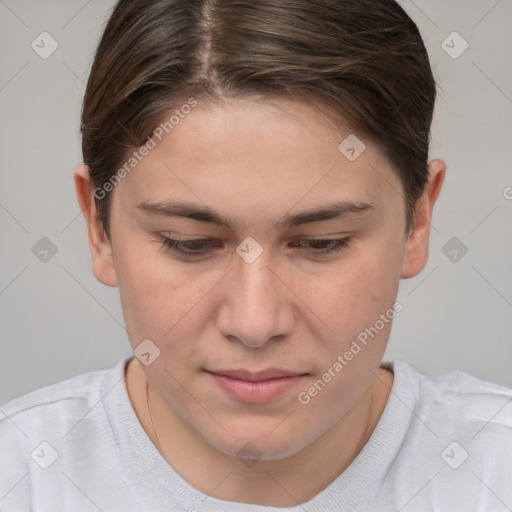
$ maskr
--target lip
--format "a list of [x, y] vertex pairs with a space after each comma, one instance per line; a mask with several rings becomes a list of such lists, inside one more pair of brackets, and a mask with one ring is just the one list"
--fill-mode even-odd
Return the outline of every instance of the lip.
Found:
[[307, 375], [280, 369], [266, 369], [266, 370], [255, 372], [251, 372], [247, 370], [223, 370], [207, 371], [220, 388], [233, 398], [238, 401], [249, 403], [263, 403], [268, 402], [280, 396], [293, 387]]
[[287, 377], [292, 377], [305, 374], [274, 368], [270, 368], [261, 371], [253, 372], [244, 369], [230, 370], [210, 370], [209, 372], [214, 374], [228, 377], [239, 380], [254, 382], [263, 381], [276, 378]]

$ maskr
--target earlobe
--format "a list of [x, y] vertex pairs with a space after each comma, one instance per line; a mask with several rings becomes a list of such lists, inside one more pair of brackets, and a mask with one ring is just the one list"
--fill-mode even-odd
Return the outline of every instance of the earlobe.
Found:
[[118, 285], [117, 275], [116, 275], [111, 244], [103, 228], [96, 205], [93, 187], [89, 175], [89, 166], [82, 164], [75, 169], [74, 176], [76, 195], [87, 225], [88, 243], [92, 259], [92, 266], [93, 272], [97, 279], [105, 285], [114, 287]]
[[435, 159], [430, 162], [428, 166], [429, 170], [429, 179], [422, 196], [418, 201], [415, 212], [415, 219], [406, 246], [405, 255], [400, 277], [405, 279], [413, 277], [421, 272], [427, 263], [429, 251], [430, 225], [434, 205], [440, 193], [446, 172], [446, 166], [444, 161], [440, 159]]

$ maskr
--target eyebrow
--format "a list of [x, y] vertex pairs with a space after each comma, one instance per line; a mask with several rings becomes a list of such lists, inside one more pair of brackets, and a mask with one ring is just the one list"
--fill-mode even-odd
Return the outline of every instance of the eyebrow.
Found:
[[[238, 221], [229, 219], [212, 210], [206, 206], [202, 206], [184, 201], [151, 202], [146, 200], [141, 203], [137, 206], [137, 210], [145, 214], [156, 216], [181, 217], [198, 221], [211, 223], [226, 227], [232, 231], [241, 226]], [[315, 208], [295, 214], [286, 214], [274, 225], [280, 228], [293, 227], [310, 223], [342, 218], [350, 214], [357, 213], [362, 213], [371, 210], [375, 210], [375, 206], [365, 202], [344, 201], [338, 202]]]

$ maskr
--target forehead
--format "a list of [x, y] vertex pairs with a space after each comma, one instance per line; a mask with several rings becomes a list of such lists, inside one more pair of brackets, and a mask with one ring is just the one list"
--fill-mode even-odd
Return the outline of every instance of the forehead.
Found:
[[[121, 188], [126, 185], [133, 202], [150, 199], [163, 200], [170, 192], [211, 204], [216, 202], [225, 206], [244, 197], [255, 207], [254, 196], [260, 197], [259, 207], [292, 205], [293, 200], [302, 202], [304, 206], [318, 204], [318, 201], [335, 199], [365, 201], [386, 199], [385, 185], [388, 181], [387, 188], [399, 187], [396, 176], [376, 146], [370, 141], [353, 133], [342, 123], [336, 123], [320, 106], [289, 99], [253, 100], [229, 100], [220, 104], [198, 102], [194, 108], [180, 110], [178, 105], [163, 116], [152, 137], [154, 147], [142, 158]], [[362, 153], [355, 159], [348, 159], [343, 144], [347, 140], [361, 144], [354, 149]]]
[[[198, 101], [196, 106], [178, 118], [172, 115], [173, 111], [180, 111], [180, 106], [163, 115], [155, 129], [163, 130], [163, 140], [158, 141], [161, 149], [165, 150], [172, 146], [175, 151], [189, 156], [200, 157], [208, 144], [209, 160], [230, 157], [238, 150], [244, 149], [263, 158], [261, 149], [279, 154], [285, 153], [291, 149], [301, 148], [302, 154], [310, 154], [308, 147], [329, 146], [337, 147], [341, 139], [350, 134], [351, 130], [342, 119], [334, 120], [333, 112], [317, 101], [308, 104], [302, 101], [285, 98], [264, 98], [257, 97], [242, 99], [226, 99], [219, 103]], [[166, 122], [172, 118], [175, 124], [170, 128]], [[306, 148], [302, 145], [305, 140], [309, 143]]]

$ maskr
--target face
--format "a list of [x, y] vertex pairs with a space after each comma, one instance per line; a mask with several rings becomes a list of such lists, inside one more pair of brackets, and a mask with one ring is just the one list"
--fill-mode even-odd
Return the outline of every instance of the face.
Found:
[[[150, 352], [160, 355], [144, 369], [151, 384], [174, 415], [222, 452], [234, 455], [249, 441], [269, 460], [294, 454], [314, 441], [340, 420], [364, 393], [379, 366], [389, 337], [394, 304], [407, 250], [404, 204], [400, 180], [373, 144], [362, 137], [364, 152], [352, 162], [337, 147], [351, 132], [338, 128], [317, 110], [304, 103], [283, 99], [274, 101], [235, 100], [219, 106], [198, 105], [175, 125], [115, 188], [112, 198], [111, 225], [112, 254], [96, 266], [96, 275], [106, 283], [119, 285], [125, 321], [134, 350], [144, 339], [151, 339]], [[275, 373], [256, 375], [268, 369]], [[251, 374], [229, 373], [240, 370]]]

